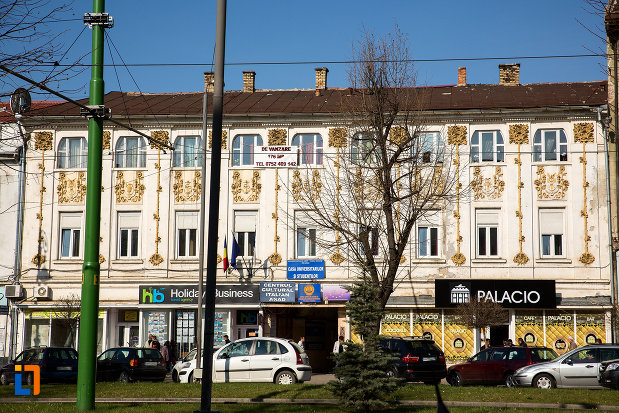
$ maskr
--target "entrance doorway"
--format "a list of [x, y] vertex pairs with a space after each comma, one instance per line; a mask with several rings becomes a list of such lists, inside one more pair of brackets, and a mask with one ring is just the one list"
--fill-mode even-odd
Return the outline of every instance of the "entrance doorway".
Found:
[[503, 346], [503, 341], [509, 339], [509, 325], [501, 325], [499, 326], [494, 326], [490, 327], [490, 334], [491, 346]]
[[138, 323], [118, 323], [118, 333], [117, 337], [118, 341], [118, 346], [123, 347], [139, 347], [139, 327]]

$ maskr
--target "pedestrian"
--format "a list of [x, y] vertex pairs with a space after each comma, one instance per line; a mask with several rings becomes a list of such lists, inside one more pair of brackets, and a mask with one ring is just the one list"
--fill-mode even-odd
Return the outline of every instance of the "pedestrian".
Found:
[[148, 337], [148, 339], [145, 344], [145, 347], [147, 347], [151, 348], [152, 346], [153, 339], [153, 335], [151, 334], [149, 334]]
[[481, 350], [487, 349], [491, 348], [490, 339], [488, 338], [485, 339], [485, 345], [484, 343], [481, 347]]
[[170, 366], [171, 366], [170, 371], [172, 371], [177, 360], [177, 354], [176, 343], [173, 339], [170, 342], [169, 352]]
[[165, 341], [164, 345], [161, 347], [160, 351], [163, 359], [166, 365], [166, 369], [170, 371], [170, 356], [169, 358], [170, 350], [170, 343], [169, 341]]
[[503, 347], [508, 347], [509, 345], [509, 340], [507, 339], [503, 339]]
[[568, 350], [573, 350], [577, 348], [577, 346], [572, 336], [568, 336]]
[[507, 342], [507, 346], [509, 347], [513, 347], [514, 345], [512, 339], [508, 339]]
[[345, 348], [343, 344], [344, 342], [344, 337], [340, 335], [337, 341], [335, 341], [332, 352], [334, 354], [335, 358], [335, 366], [337, 367], [339, 363], [338, 357], [340, 353], [344, 352]]
[[161, 350], [161, 346], [158, 340], [157, 341], [157, 337], [153, 335], [153, 340], [151, 344], [152, 348], [154, 348], [158, 350], [159, 351]]
[[303, 350], [304, 348], [305, 338], [303, 335], [298, 342], [298, 346], [302, 348]]
[[595, 344], [603, 344], [601, 338], [596, 338], [595, 340]]
[[224, 335], [223, 338], [225, 344], [227, 344], [231, 342], [228, 335]]
[[522, 338], [518, 338], [517, 340], [518, 344], [518, 346], [523, 347], [528, 347], [527, 345]]

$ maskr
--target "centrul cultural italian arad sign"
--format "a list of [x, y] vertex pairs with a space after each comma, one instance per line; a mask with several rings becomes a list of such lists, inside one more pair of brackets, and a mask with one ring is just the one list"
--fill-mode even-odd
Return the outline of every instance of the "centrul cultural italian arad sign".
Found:
[[446, 279], [444, 280], [435, 280], [435, 307], [446, 308], [469, 302], [474, 299], [481, 301], [494, 301], [507, 308], [556, 308], [555, 280], [503, 280], [469, 279], [464, 280]]

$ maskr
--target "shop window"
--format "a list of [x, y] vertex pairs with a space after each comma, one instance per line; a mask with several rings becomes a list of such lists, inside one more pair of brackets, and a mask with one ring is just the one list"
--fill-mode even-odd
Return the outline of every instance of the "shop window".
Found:
[[60, 213], [60, 249], [59, 254], [60, 258], [80, 258], [81, 242], [81, 237], [82, 215], [81, 211], [76, 213]]
[[120, 137], [116, 145], [115, 158], [115, 168], [144, 168], [146, 165], [146, 140], [140, 136], [138, 137]]
[[504, 143], [502, 135], [499, 130], [493, 131], [478, 131], [474, 132], [471, 138], [471, 145], [470, 150], [471, 162], [504, 162]]
[[176, 324], [176, 335], [175, 340], [177, 344], [177, 350], [179, 355], [184, 356], [195, 347], [195, 332], [196, 328], [195, 311], [192, 310], [188, 311], [183, 311], [179, 310], [175, 312]]
[[139, 236], [140, 212], [118, 212], [118, 259], [133, 258], [139, 257], [139, 246], [140, 240]]
[[176, 225], [177, 229], [176, 233], [177, 237], [176, 250], [177, 258], [195, 258], [198, 253], [197, 241], [198, 231], [198, 211], [183, 211], [176, 213]]
[[498, 257], [499, 253], [498, 235], [499, 225], [499, 215], [498, 211], [488, 210], [477, 210], [476, 215], [477, 257], [483, 258], [486, 257]]
[[174, 147], [175, 147], [173, 158], [173, 167], [202, 167], [202, 139], [198, 136], [180, 136], [176, 139]]
[[540, 209], [539, 213], [540, 241], [540, 256], [549, 258], [554, 257], [564, 257], [564, 210], [560, 209]]
[[63, 318], [53, 318], [51, 321], [51, 346], [60, 347], [71, 347], [75, 348], [77, 344], [77, 323], [78, 325], [77, 317], [75, 320]]
[[296, 134], [292, 140], [292, 145], [298, 148], [300, 158], [299, 161], [299, 165], [322, 165], [323, 161], [323, 141], [320, 134]]
[[143, 325], [142, 336], [145, 341], [148, 339], [149, 334], [156, 336], [157, 340], [162, 344], [169, 339], [169, 315], [167, 311], [144, 311], [143, 316]]
[[559, 161], [563, 162], [567, 161], [567, 152], [568, 148], [566, 135], [563, 129], [542, 129], [535, 132], [533, 140], [533, 162], [550, 161]]
[[25, 328], [24, 347], [27, 348], [41, 346], [49, 346], [50, 324], [49, 318], [45, 318], [43, 319], [26, 319]]
[[443, 140], [440, 132], [423, 132], [418, 135], [418, 138], [413, 143], [412, 149], [413, 161], [420, 163], [426, 163], [443, 162], [444, 150]]
[[234, 137], [232, 145], [232, 166], [238, 166], [253, 165], [254, 161], [254, 157], [255, 147], [264, 145], [260, 135], [238, 135]]
[[86, 139], [83, 137], [67, 137], [60, 140], [57, 153], [57, 164], [59, 169], [67, 169], [86, 168], [87, 164], [88, 148]]
[[256, 227], [257, 211], [234, 211], [234, 230], [239, 249], [238, 256], [247, 257], [255, 257]]

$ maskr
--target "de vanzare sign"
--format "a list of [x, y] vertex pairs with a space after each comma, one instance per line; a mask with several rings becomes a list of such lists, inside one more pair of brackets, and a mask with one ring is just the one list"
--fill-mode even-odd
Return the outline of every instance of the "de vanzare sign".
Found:
[[555, 280], [475, 280], [447, 280], [435, 280], [435, 306], [443, 308], [456, 306], [474, 300], [496, 302], [507, 308], [556, 308]]

